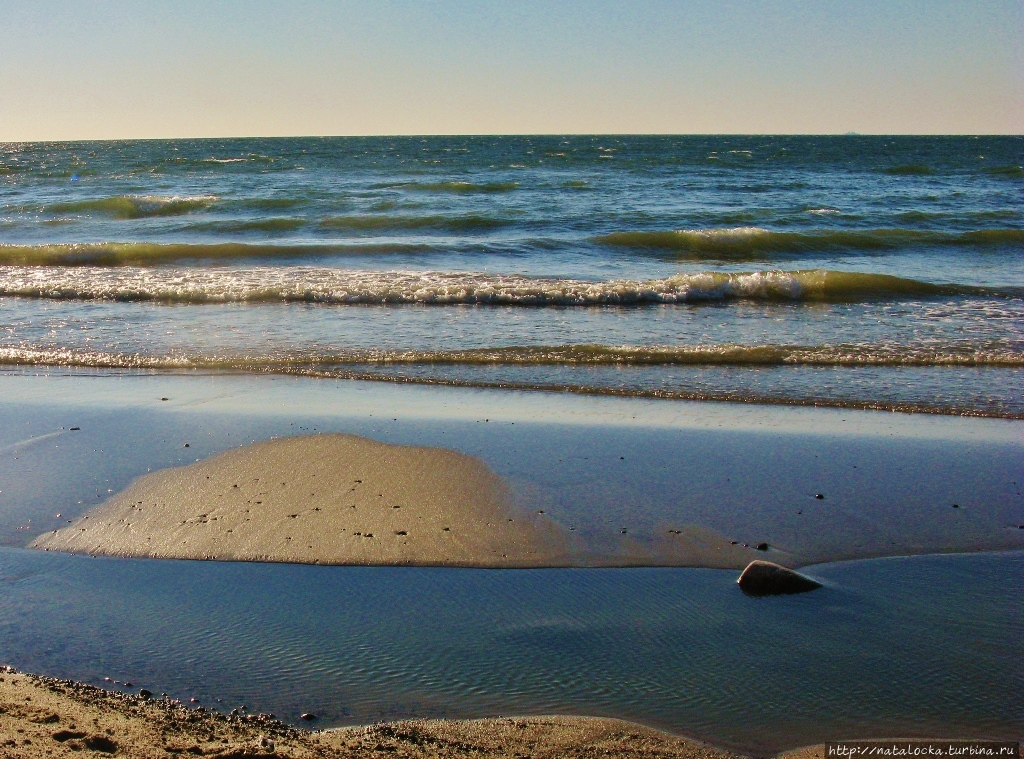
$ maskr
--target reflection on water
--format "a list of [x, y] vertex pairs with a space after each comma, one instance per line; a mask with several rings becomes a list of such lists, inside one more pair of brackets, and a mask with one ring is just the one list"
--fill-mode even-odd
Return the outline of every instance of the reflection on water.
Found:
[[0, 548], [0, 661], [31, 671], [101, 683], [104, 676], [226, 709], [242, 704], [295, 721], [303, 710], [322, 714], [322, 727], [402, 717], [558, 713], [618, 716], [752, 752], [767, 752], [834, 738], [881, 736], [1018, 737], [1024, 712], [1024, 552], [878, 560], [814, 567], [808, 571], [826, 587], [802, 596], [752, 599], [737, 591], [734, 572], [708, 569], [500, 570], [329, 567], [86, 558]]

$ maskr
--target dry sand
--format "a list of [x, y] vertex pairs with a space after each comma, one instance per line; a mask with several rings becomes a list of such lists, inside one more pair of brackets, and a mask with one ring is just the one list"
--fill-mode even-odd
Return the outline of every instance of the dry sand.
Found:
[[236, 759], [251, 757], [306, 759], [373, 757], [456, 759], [590, 757], [717, 759], [734, 759], [735, 754], [623, 721], [580, 717], [538, 717], [460, 721], [407, 721], [318, 732], [295, 729], [266, 715], [224, 715], [186, 707], [166, 698], [142, 698], [72, 682], [17, 673], [0, 667], [0, 755], [6, 759], [35, 759], [41, 757], [82, 757], [110, 755], [138, 759], [203, 756]]
[[65, 528], [39, 536], [31, 545], [39, 549], [112, 556], [361, 565], [433, 565], [490, 567], [617, 566], [702, 566], [739, 569], [761, 554], [696, 525], [668, 526], [654, 544], [645, 544], [615, 530], [605, 539], [585, 544], [583, 539], [539, 513], [525, 513], [512, 507], [508, 486], [479, 459], [447, 449], [391, 445], [352, 435], [328, 434], [271, 440], [229, 451], [200, 462], [147, 475]]
[[446, 449], [392, 445], [350, 435], [330, 434], [279, 439], [235, 449], [194, 464], [149, 474], [64, 529], [40, 536], [31, 545], [36, 548], [117, 556], [336, 564], [513, 567], [561, 565], [567, 563], [567, 534], [540, 514], [526, 515], [513, 510], [505, 483], [478, 459]]

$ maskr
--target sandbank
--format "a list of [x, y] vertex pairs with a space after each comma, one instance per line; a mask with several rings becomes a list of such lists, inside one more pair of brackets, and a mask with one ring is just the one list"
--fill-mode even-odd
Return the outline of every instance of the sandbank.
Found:
[[735, 544], [711, 530], [693, 524], [665, 530], [652, 546], [643, 544], [613, 528], [603, 539], [587, 541], [538, 511], [528, 513], [513, 506], [508, 485], [477, 458], [444, 448], [395, 445], [347, 434], [320, 434], [271, 440], [227, 451], [200, 462], [150, 473], [65, 527], [39, 536], [30, 546], [38, 549], [123, 557], [358, 565], [449, 566], [507, 568], [589, 566], [701, 566], [740, 569], [760, 554], [751, 547]]
[[442, 448], [385, 444], [355, 435], [325, 434], [272, 440], [234, 449], [195, 463], [149, 474], [64, 528], [39, 536], [31, 547], [109, 556], [360, 565], [435, 565], [489, 567], [559, 566], [568, 563], [566, 533], [541, 514], [525, 515], [512, 508], [508, 488], [483, 462], [473, 457]]

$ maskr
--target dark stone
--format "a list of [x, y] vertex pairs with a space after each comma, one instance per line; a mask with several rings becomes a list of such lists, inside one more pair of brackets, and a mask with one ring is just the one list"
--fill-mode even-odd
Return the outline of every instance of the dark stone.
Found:
[[821, 493], [817, 493], [814, 497], [818, 500], [823, 500], [825, 496]]
[[954, 504], [953, 503], [952, 508], [957, 509], [959, 508], [959, 506], [958, 504]]
[[821, 587], [820, 583], [775, 563], [761, 560], [755, 560], [746, 567], [737, 581], [742, 591], [747, 595], [758, 596], [801, 593], [810, 591]]
[[311, 721], [317, 719], [316, 715], [312, 713], [304, 713], [299, 717], [303, 720], [307, 721]]
[[140, 689], [139, 693], [139, 697], [144, 700], [147, 700], [153, 695], [152, 692], [146, 689]]
[[767, 551], [769, 546], [766, 542], [761, 542], [763, 543], [760, 543], [755, 546], [756, 550], [763, 551]]

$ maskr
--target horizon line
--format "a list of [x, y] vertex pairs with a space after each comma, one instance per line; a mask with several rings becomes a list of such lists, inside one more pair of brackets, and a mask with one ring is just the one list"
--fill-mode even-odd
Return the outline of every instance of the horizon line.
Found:
[[200, 141], [205, 140], [306, 139], [437, 138], [478, 137], [506, 138], [551, 137], [795, 137], [821, 137], [960, 138], [999, 137], [1019, 138], [1024, 137], [1024, 133], [1002, 132], [966, 132], [962, 133], [916, 132], [849, 132], [613, 132], [513, 132], [505, 133], [489, 132], [387, 133], [363, 134], [269, 134], [202, 136], [108, 137], [32, 139], [0, 139], [0, 145], [102, 142], [152, 142], [182, 140]]

